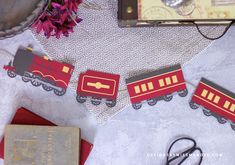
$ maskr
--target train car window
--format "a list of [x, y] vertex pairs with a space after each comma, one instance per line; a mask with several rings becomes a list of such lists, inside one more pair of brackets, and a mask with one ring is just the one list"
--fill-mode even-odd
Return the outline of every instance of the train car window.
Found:
[[224, 108], [228, 109], [227, 108], [229, 107], [230, 103], [231, 102], [227, 101], [224, 103]]
[[62, 70], [63, 72], [68, 73], [69, 72], [69, 68], [66, 66], [64, 66]]
[[220, 97], [219, 96], [215, 96], [214, 100], [212, 101], [217, 104], [218, 104], [218, 103], [220, 99]]
[[235, 112], [235, 104], [232, 104], [231, 109], [230, 107], [230, 111]]
[[47, 56], [43, 56], [44, 60], [49, 60], [49, 57]]
[[160, 79], [159, 82], [160, 87], [166, 86], [165, 85], [164, 80], [162, 79]]
[[201, 94], [202, 97], [206, 97], [208, 92], [208, 90], [204, 89]]
[[171, 84], [171, 80], [168, 76], [165, 80], [166, 80], [166, 84], [169, 85]]
[[209, 99], [211, 101], [213, 98], [214, 97], [214, 93], [210, 92], [208, 97], [208, 101]]
[[153, 83], [151, 82], [148, 83], [148, 88], [149, 90], [153, 90], [154, 88]]
[[136, 86], [134, 87], [135, 91], [136, 94], [140, 93], [140, 89], [139, 86]]
[[176, 75], [175, 75], [171, 77], [173, 78], [172, 79], [173, 83], [178, 83], [178, 80]]
[[141, 88], [143, 92], [147, 91], [147, 87], [146, 84], [142, 84], [141, 87]]

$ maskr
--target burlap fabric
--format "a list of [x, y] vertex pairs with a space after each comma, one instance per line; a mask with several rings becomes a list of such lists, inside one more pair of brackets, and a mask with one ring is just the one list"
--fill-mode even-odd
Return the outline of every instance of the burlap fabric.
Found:
[[[42, 35], [34, 34], [51, 58], [58, 60], [63, 60], [74, 64], [76, 68], [74, 72], [70, 86], [74, 91], [74, 98], [70, 99], [75, 99], [77, 83], [79, 73], [86, 71], [88, 69], [92, 69], [107, 72], [121, 74], [120, 91], [118, 97], [117, 105], [113, 108], [107, 108], [104, 103], [97, 107], [92, 105], [89, 100], [85, 103], [89, 111], [96, 116], [98, 121], [102, 122], [120, 112], [123, 107], [129, 104], [129, 99], [127, 91], [126, 92], [125, 78], [138, 73], [156, 69], [161, 67], [178, 63], [182, 64], [189, 60], [212, 42], [202, 37], [197, 31], [195, 27], [165, 27], [143, 28], [128, 28], [122, 29], [117, 26], [117, 0], [107, 1], [96, 0], [95, 2], [101, 6], [102, 10], [97, 10], [81, 7], [78, 13], [83, 20], [75, 29], [75, 32], [68, 37], [69, 38], [64, 37], [60, 39], [53, 38], [47, 39]], [[202, 27], [202, 30], [209, 35], [219, 35], [223, 29], [214, 27]]]

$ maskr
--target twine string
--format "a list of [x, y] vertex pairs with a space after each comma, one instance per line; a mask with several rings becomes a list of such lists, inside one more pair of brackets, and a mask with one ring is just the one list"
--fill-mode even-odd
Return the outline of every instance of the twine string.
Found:
[[200, 28], [198, 24], [193, 21], [192, 23], [196, 26], [197, 31], [205, 38], [209, 40], [213, 40], [211, 41], [216, 40], [222, 38], [228, 31], [235, 22], [235, 21], [231, 21], [228, 25], [224, 30], [221, 35], [220, 35], [216, 37], [210, 37], [203, 33]]

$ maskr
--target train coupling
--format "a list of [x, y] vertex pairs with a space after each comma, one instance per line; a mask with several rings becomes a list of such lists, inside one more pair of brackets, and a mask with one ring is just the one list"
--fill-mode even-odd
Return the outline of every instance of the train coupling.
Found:
[[12, 61], [11, 61], [7, 64], [9, 65], [4, 65], [3, 69], [6, 70], [10, 70], [11, 71], [15, 70], [15, 67], [12, 66]]

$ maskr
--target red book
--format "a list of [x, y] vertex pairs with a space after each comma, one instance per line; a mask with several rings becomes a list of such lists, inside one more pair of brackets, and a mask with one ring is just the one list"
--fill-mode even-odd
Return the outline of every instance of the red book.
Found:
[[[33, 113], [24, 108], [19, 108], [21, 109], [18, 109], [11, 123], [11, 124], [26, 125], [37, 125], [52, 126], [56, 126], [55, 124]], [[93, 145], [86, 141], [82, 139], [81, 141], [80, 156], [80, 165], [84, 165], [85, 161], [86, 161], [88, 156], [92, 149]], [[4, 139], [3, 139], [0, 144], [0, 158], [4, 159]]]

